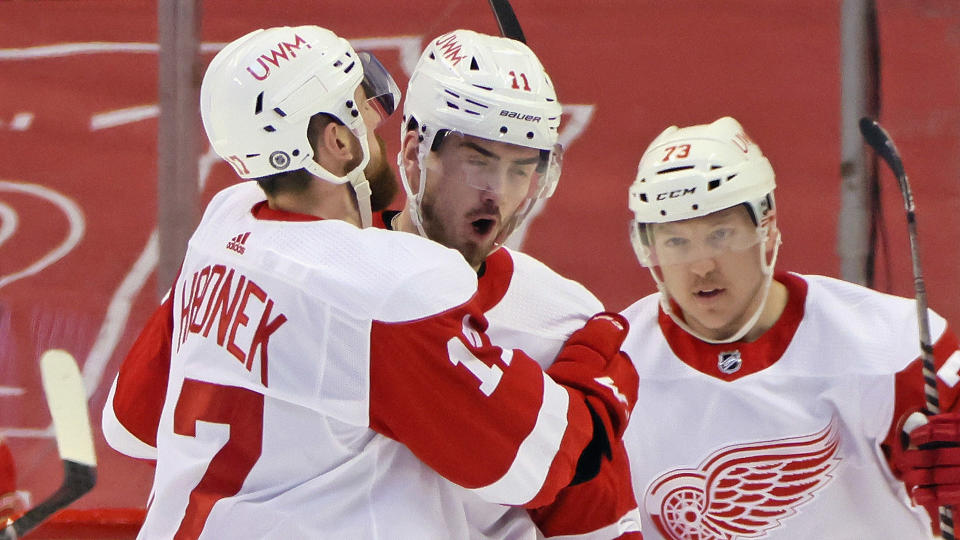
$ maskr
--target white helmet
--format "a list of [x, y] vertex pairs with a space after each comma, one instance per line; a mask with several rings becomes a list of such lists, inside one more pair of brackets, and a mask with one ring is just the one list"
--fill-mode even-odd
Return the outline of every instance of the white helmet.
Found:
[[[648, 224], [672, 222], [700, 217], [742, 204], [746, 206], [757, 229], [757, 236], [749, 241], [751, 245], [773, 239], [772, 251], [769, 256], [761, 249], [760, 265], [766, 279], [763, 294], [765, 299], [771, 280], [780, 240], [775, 221], [775, 205], [774, 201], [775, 177], [772, 167], [759, 148], [734, 118], [723, 117], [710, 124], [680, 128], [672, 126], [663, 131], [647, 148], [640, 161], [636, 178], [629, 190], [629, 207], [635, 216], [630, 228], [632, 245], [641, 264], [650, 268], [661, 292], [661, 306], [674, 320], [689, 332], [708, 342], [718, 342], [696, 334], [678, 317], [674, 316], [669, 296], [656, 269], [658, 262], [652, 250]], [[763, 302], [760, 308], [738, 333], [722, 342], [733, 342], [747, 333], [759, 317]]]
[[756, 223], [772, 210], [772, 195], [775, 185], [773, 169], [758, 147], [746, 134], [738, 122], [730, 117], [723, 117], [710, 124], [680, 128], [672, 126], [663, 131], [649, 146], [640, 161], [636, 178], [630, 189], [629, 205], [638, 223], [661, 223], [699, 217], [743, 203], [747, 204]]
[[[365, 125], [353, 93], [363, 81], [368, 99], [377, 97], [383, 111], [389, 114], [399, 101], [399, 92], [389, 75], [371, 55], [365, 53], [357, 54], [349, 43], [328, 30], [315, 26], [299, 26], [256, 30], [230, 43], [215, 56], [206, 71], [201, 87], [201, 113], [204, 127], [214, 151], [233, 166], [240, 178], [253, 179], [302, 168], [329, 182], [353, 184], [359, 198], [370, 190], [362, 173], [370, 158]], [[349, 128], [360, 142], [364, 154], [361, 164], [341, 178], [313, 161], [313, 150], [307, 138], [307, 128], [311, 117], [318, 113], [328, 113]], [[369, 87], [385, 91], [385, 95], [373, 96]]]
[[428, 151], [437, 149], [444, 133], [452, 132], [541, 150], [541, 167], [527, 207], [517, 212], [513, 227], [506, 227], [508, 235], [529, 212], [536, 200], [550, 197], [555, 189], [561, 168], [562, 150], [557, 142], [562, 110], [551, 80], [534, 52], [522, 42], [461, 29], [443, 35], [431, 41], [422, 54], [409, 82], [404, 109], [402, 137], [412, 121], [416, 121], [419, 137], [420, 189], [414, 192], [401, 163], [400, 171], [413, 221], [423, 235], [420, 209], [426, 178], [425, 159]]

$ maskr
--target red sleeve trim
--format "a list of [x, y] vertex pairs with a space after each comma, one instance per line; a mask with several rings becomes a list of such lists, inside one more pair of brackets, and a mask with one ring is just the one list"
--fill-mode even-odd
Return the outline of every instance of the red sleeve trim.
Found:
[[[477, 330], [488, 325], [474, 301], [447, 312], [416, 321], [401, 323], [374, 322], [371, 331], [370, 372], [370, 428], [404, 444], [421, 460], [447, 479], [467, 488], [488, 490], [480, 495], [492, 502], [540, 506], [549, 502], [572, 479], [580, 453], [592, 437], [592, 420], [582, 398], [547, 379], [538, 364], [520, 351], [503, 351]], [[499, 486], [511, 485], [518, 480], [526, 496], [521, 500], [497, 498], [505, 492]], [[545, 407], [545, 387], [551, 383], [550, 396], [562, 395], [562, 407]], [[540, 439], [542, 423], [560, 424], [560, 430]], [[523, 475], [514, 468], [522, 463]]]
[[161, 304], [148, 321], [124, 360], [119, 372], [116, 390], [112, 404], [116, 418], [129, 432], [145, 443], [156, 447], [157, 432], [165, 398], [169, 376], [173, 325], [173, 312], [172, 295], [168, 295], [167, 299]]

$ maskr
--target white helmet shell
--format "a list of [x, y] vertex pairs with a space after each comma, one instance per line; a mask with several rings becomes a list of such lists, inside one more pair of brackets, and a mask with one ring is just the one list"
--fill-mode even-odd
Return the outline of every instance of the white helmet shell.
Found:
[[672, 126], [663, 131], [648, 147], [640, 161], [636, 178], [629, 191], [629, 207], [633, 211], [636, 223], [662, 223], [699, 217], [744, 203], [749, 206], [753, 218], [758, 225], [773, 209], [774, 172], [769, 162], [736, 120], [730, 117], [723, 117], [710, 124], [680, 128]]
[[[201, 87], [201, 112], [204, 128], [216, 153], [232, 165], [241, 178], [252, 179], [303, 168], [326, 180], [336, 183], [346, 182], [349, 178], [330, 175], [313, 161], [313, 150], [307, 138], [307, 129], [311, 116], [322, 112], [334, 116], [354, 132], [363, 144], [366, 138], [366, 130], [354, 94], [364, 75], [360, 60], [350, 44], [330, 31], [316, 26], [299, 26], [256, 30], [229, 44], [216, 55], [206, 70]], [[370, 157], [365, 147], [362, 168]]]
[[422, 53], [409, 84], [404, 109], [404, 125], [412, 116], [418, 123], [423, 137], [430, 145], [438, 130], [444, 129], [495, 141], [548, 150], [552, 150], [557, 141], [562, 108], [557, 99], [553, 84], [536, 55], [523, 42], [482, 34], [467, 30], [455, 30], [433, 40]]

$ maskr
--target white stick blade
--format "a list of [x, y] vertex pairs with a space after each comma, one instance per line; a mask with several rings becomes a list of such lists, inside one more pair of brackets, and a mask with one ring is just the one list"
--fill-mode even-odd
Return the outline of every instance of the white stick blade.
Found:
[[41, 369], [42, 381], [52, 419], [59, 452], [61, 459], [68, 460], [95, 467], [96, 460], [89, 418], [86, 394], [78, 367], [72, 355], [64, 350], [54, 349], [45, 352], [41, 358]]

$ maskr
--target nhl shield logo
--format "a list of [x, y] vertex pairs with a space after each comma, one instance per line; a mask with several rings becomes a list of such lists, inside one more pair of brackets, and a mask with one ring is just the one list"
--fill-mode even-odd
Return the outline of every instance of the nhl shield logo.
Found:
[[725, 374], [732, 374], [739, 370], [742, 364], [741, 356], [739, 350], [732, 351], [721, 352], [718, 356], [718, 369]]

